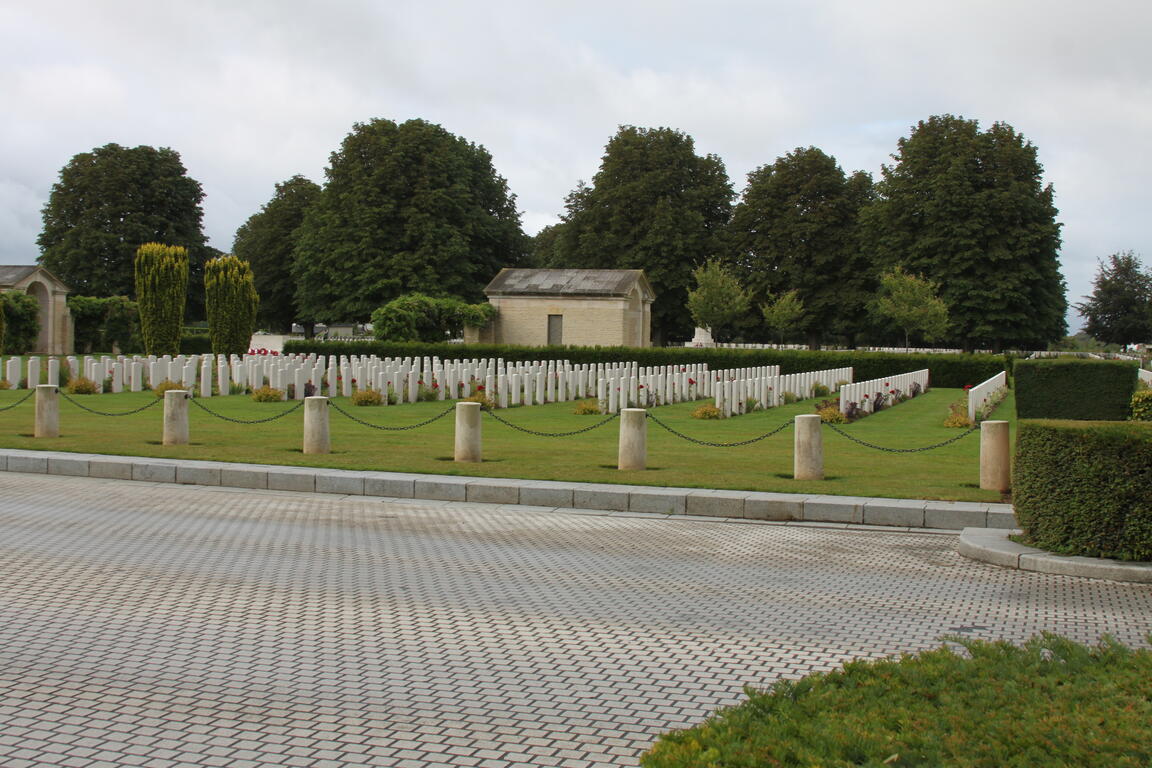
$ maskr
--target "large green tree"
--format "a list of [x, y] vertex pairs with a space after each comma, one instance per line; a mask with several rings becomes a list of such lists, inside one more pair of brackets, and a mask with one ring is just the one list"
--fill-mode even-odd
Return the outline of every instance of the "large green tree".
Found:
[[697, 287], [688, 291], [687, 309], [697, 327], [705, 328], [716, 338], [735, 320], [748, 311], [749, 298], [736, 277], [719, 260], [710, 260], [705, 264], [700, 266], [692, 273]]
[[320, 322], [367, 320], [375, 309], [404, 293], [415, 292], [480, 302], [484, 285], [503, 267], [518, 265], [528, 248], [514, 200], [504, 179], [496, 173], [487, 150], [422, 119], [399, 123], [377, 119], [356, 126], [330, 158], [326, 184], [299, 229], [293, 264], [299, 312]]
[[292, 274], [292, 261], [300, 226], [308, 209], [314, 204], [321, 192], [320, 186], [299, 174], [276, 185], [273, 198], [236, 231], [233, 247], [233, 254], [251, 265], [257, 291], [260, 297], [258, 321], [276, 333], [290, 333], [293, 321], [306, 320], [297, 311], [295, 295], [296, 284]]
[[226, 255], [209, 261], [205, 266], [206, 307], [213, 354], [242, 355], [248, 350], [254, 330], [260, 299], [254, 285], [253, 274], [249, 263], [233, 255]]
[[643, 269], [656, 294], [652, 310], [652, 338], [658, 346], [674, 338], [690, 338], [693, 322], [685, 307], [694, 269], [719, 253], [721, 233], [730, 216], [733, 193], [723, 162], [715, 155], [697, 156], [692, 138], [685, 133], [667, 128], [640, 128], [624, 125], [607, 144], [600, 167], [589, 187], [582, 183], [567, 197], [566, 214], [551, 246], [552, 266], [597, 269]]
[[146, 353], [150, 355], [178, 355], [185, 310], [189, 269], [187, 248], [157, 243], [146, 243], [139, 247], [134, 262], [134, 280], [139, 312], [140, 334]]
[[63, 168], [43, 210], [43, 228], [37, 241], [41, 251], [39, 262], [63, 280], [75, 294], [98, 297], [125, 296], [134, 294], [134, 260], [137, 249], [147, 242], [161, 242], [187, 248], [189, 257], [188, 315], [194, 319], [203, 318], [203, 264], [212, 254], [203, 234], [201, 202], [204, 196], [200, 183], [188, 176], [178, 153], [172, 149], [143, 146], [128, 148], [113, 143], [74, 156]]
[[880, 196], [863, 214], [871, 254], [886, 267], [899, 265], [938, 284], [951, 318], [950, 337], [968, 350], [976, 345], [1039, 344], [1062, 338], [1065, 331], [1065, 286], [1059, 268], [1060, 233], [1052, 186], [1044, 184], [1036, 148], [1009, 125], [999, 122], [982, 131], [976, 121], [943, 114], [918, 123], [908, 137], [900, 139], [892, 166], [884, 166], [882, 180], [876, 185]]
[[1131, 251], [1109, 255], [1107, 261], [1101, 261], [1093, 285], [1093, 293], [1075, 306], [1086, 321], [1085, 331], [1100, 342], [1120, 344], [1152, 342], [1152, 274], [1145, 272], [1139, 258]]
[[870, 175], [859, 171], [847, 177], [834, 158], [815, 147], [799, 148], [749, 174], [747, 187], [735, 209], [728, 232], [732, 257], [741, 281], [757, 304], [765, 304], [769, 296], [794, 291], [804, 308], [801, 328], [814, 349], [830, 334], [844, 334], [851, 342], [866, 318], [865, 306], [876, 282], [876, 274], [860, 251], [858, 215], [873, 195]]

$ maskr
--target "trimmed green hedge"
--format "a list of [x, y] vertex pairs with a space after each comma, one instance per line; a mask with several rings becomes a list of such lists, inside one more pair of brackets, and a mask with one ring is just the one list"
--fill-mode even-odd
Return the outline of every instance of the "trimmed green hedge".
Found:
[[1020, 421], [1018, 429], [1013, 477], [1013, 501], [1016, 515], [1029, 544], [1054, 552], [1131, 560], [1152, 561], [1152, 423], [1118, 422]]
[[663, 735], [639, 761], [643, 768], [761, 768], [767, 766], [796, 766], [892, 768], [947, 766], [954, 768], [1034, 768], [1040, 766], [1080, 766], [1092, 768], [1146, 768], [1152, 762], [1152, 704], [1147, 691], [1152, 668], [1152, 651], [1130, 649], [1108, 639], [1093, 649], [1049, 634], [1028, 641], [1023, 648], [969, 639], [956, 640], [970, 653], [970, 659], [944, 648], [897, 659], [849, 662], [842, 670], [774, 684], [768, 692], [749, 691], [746, 703], [720, 711], [696, 727]]
[[208, 354], [212, 353], [212, 341], [210, 336], [206, 334], [192, 334], [186, 333], [181, 336], [179, 344], [179, 353], [184, 355], [199, 354]]
[[374, 355], [381, 357], [436, 356], [443, 358], [502, 358], [507, 361], [565, 359], [577, 364], [586, 364], [634, 361], [643, 366], [706, 363], [713, 369], [739, 368], [779, 364], [783, 374], [852, 366], [858, 381], [929, 368], [934, 386], [958, 388], [979, 383], [1010, 367], [1011, 357], [991, 355], [949, 355], [838, 351], [751, 350], [743, 349], [669, 347], [636, 348], [630, 347], [533, 347], [509, 345], [405, 343], [394, 342], [289, 340], [284, 346], [285, 353], [312, 353], [330, 355]]
[[1019, 418], [1115, 421], [1127, 419], [1132, 395], [1137, 385], [1137, 365], [1131, 362], [1063, 358], [1044, 360], [1019, 360], [1015, 365], [1016, 408]]

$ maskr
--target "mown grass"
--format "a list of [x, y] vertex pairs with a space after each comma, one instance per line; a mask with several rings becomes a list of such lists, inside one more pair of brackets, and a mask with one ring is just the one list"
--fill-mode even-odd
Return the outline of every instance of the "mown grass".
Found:
[[[34, 440], [32, 401], [0, 414], [0, 447], [386, 471], [825, 494], [987, 501], [1001, 500], [999, 494], [978, 489], [979, 434], [972, 434], [949, 446], [921, 453], [884, 453], [857, 445], [824, 427], [825, 481], [792, 480], [793, 429], [742, 448], [701, 447], [674, 436], [650, 421], [648, 427], [648, 471], [617, 471], [617, 421], [585, 434], [564, 438], [530, 436], [483, 416], [484, 463], [460, 465], [452, 461], [454, 419], [452, 413], [430, 425], [409, 431], [381, 431], [359, 425], [333, 410], [331, 416], [332, 454], [302, 454], [302, 410], [267, 424], [245, 425], [226, 422], [190, 406], [191, 446], [161, 446], [162, 405], [128, 417], [95, 416], [62, 399], [60, 406], [61, 438]], [[958, 435], [959, 431], [941, 426], [949, 405], [962, 391], [936, 388], [915, 399], [841, 428], [861, 439], [883, 446], [907, 448], [930, 445]], [[689, 415], [701, 402], [660, 407], [652, 413], [682, 433], [710, 442], [735, 442], [760, 435], [801, 413], [813, 413], [813, 400], [721, 421], [694, 420]], [[500, 410], [503, 419], [537, 431], [560, 432], [585, 427], [604, 417], [574, 415], [574, 402]], [[364, 420], [393, 427], [414, 424], [444, 411], [450, 404], [435, 402], [383, 407], [355, 407], [344, 397], [333, 402]], [[212, 410], [233, 418], [252, 419], [278, 414], [294, 403], [255, 404], [248, 396], [238, 395], [199, 400]], [[126, 411], [151, 401], [152, 392], [72, 396], [89, 407], [107, 411]], [[0, 391], [0, 407], [13, 403], [23, 391]], [[1014, 420], [1011, 397], [1000, 408], [995, 417]]]
[[1152, 704], [1148, 682], [1152, 677], [1152, 651], [1129, 649], [1108, 640], [1092, 649], [1049, 634], [1030, 640], [1024, 647], [962, 639], [968, 658], [944, 648], [897, 660], [850, 662], [842, 670], [779, 683], [766, 692], [748, 691], [749, 701], [722, 711], [696, 727], [663, 735], [641, 759], [642, 768], [759, 768], [763, 766], [884, 767], [1033, 768], [1037, 766], [1144, 768], [1152, 764]]

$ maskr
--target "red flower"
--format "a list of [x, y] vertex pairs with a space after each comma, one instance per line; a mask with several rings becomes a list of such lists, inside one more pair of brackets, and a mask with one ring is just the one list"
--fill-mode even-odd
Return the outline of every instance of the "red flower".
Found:
[[357, 383], [357, 379], [352, 377], [351, 382], [353, 384]]
[[896, 390], [894, 389], [893, 389], [889, 391], [889, 394], [893, 394], [892, 395], [896, 394]]
[[485, 386], [483, 385], [477, 385], [477, 391], [485, 391]]
[[694, 379], [690, 378], [688, 380], [688, 384], [693, 386], [697, 383], [696, 382]]
[[869, 395], [868, 394], [864, 394], [863, 397], [865, 399], [869, 399]]
[[963, 389], [966, 391], [971, 389], [973, 386], [974, 385], [966, 384], [968, 385], [964, 385]]
[[432, 388], [435, 389], [439, 389], [439, 384], [435, 382], [432, 384]]
[[641, 384], [639, 386], [638, 384], [638, 389], [644, 389], [645, 387], [645, 385]]
[[271, 350], [271, 355], [275, 356], [279, 355], [279, 352], [275, 350]]

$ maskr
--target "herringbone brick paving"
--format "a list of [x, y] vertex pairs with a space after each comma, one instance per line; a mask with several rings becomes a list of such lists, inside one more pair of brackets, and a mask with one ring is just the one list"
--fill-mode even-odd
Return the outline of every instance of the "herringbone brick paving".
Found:
[[740, 700], [742, 687], [834, 668], [843, 661], [935, 647], [947, 633], [1019, 641], [1045, 629], [1090, 642], [1106, 632], [1137, 646], [1152, 628], [1152, 588], [1007, 570], [962, 559], [951, 535], [584, 514], [522, 507], [311, 495], [9, 474], [0, 476], [0, 766], [148, 766], [256, 766], [433, 768], [439, 766], [633, 766], [657, 733], [698, 721], [716, 707]]

